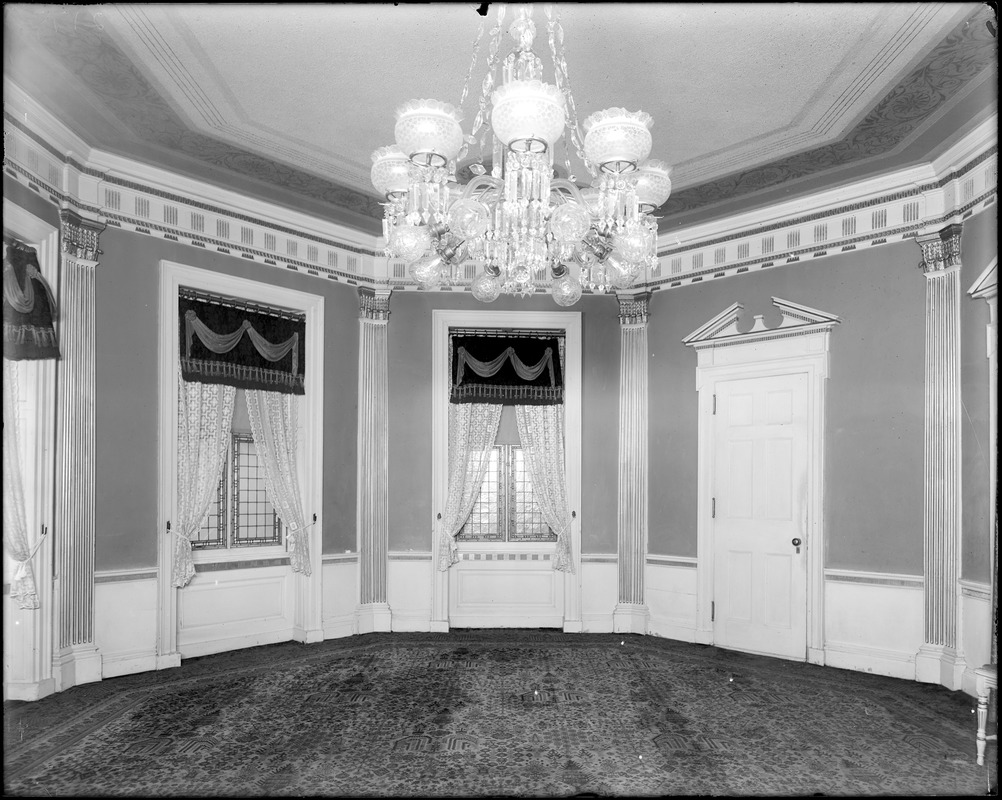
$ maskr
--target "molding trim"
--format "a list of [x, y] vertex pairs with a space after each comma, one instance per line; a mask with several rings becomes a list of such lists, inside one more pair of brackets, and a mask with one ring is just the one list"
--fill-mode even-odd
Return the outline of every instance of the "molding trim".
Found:
[[355, 563], [358, 559], [358, 552], [350, 552], [352, 553], [336, 554], [326, 554], [322, 556], [322, 563]]
[[666, 566], [682, 568], [698, 568], [698, 559], [694, 557], [666, 556], [651, 554], [647, 554], [645, 562], [649, 565]]
[[94, 580], [95, 584], [133, 581], [154, 580], [158, 577], [158, 571], [154, 568], [135, 568], [137, 569], [117, 570], [111, 570], [95, 572]]
[[[67, 127], [39, 107], [21, 88], [6, 80], [5, 107], [29, 110], [30, 126], [10, 111], [5, 111], [5, 173], [55, 205], [102, 217], [108, 225], [311, 275], [352, 285], [387, 285], [406, 291], [418, 291], [403, 262], [384, 258], [379, 238], [322, 219], [246, 198], [234, 192], [86, 147]], [[849, 251], [903, 241], [925, 230], [963, 220], [995, 204], [997, 193], [997, 115], [992, 116], [933, 162], [703, 224], [686, 227], [659, 235], [657, 266], [634, 288], [643, 291], [658, 291], [770, 267], [808, 261]], [[468, 292], [476, 270], [465, 270], [457, 285], [434, 290]]]
[[834, 582], [873, 585], [882, 585], [899, 586], [907, 588], [922, 589], [924, 585], [924, 577], [919, 575], [898, 574], [836, 569], [825, 569], [824, 578], [826, 582]]
[[614, 553], [609, 554], [581, 554], [581, 563], [609, 563], [614, 564], [618, 562], [618, 555]]
[[388, 553], [388, 560], [393, 561], [420, 561], [418, 562], [432, 561], [432, 553], [420, 551], [419, 552], [407, 551], [392, 551]]

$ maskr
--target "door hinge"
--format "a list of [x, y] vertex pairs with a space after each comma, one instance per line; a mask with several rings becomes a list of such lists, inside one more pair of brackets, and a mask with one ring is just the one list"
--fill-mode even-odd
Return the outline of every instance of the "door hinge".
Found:
[[711, 499], [711, 518], [715, 520], [715, 497]]
[[717, 407], [717, 398], [716, 394], [712, 394], [712, 415], [716, 415]]
[[711, 622], [715, 621], [715, 601], [711, 601]]

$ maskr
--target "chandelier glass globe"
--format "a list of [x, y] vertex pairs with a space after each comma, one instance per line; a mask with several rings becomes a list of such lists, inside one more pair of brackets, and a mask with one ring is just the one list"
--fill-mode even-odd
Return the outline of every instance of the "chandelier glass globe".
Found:
[[459, 199], [453, 204], [448, 215], [450, 230], [454, 235], [462, 239], [473, 239], [481, 236], [487, 231], [490, 224], [490, 212], [484, 204], [474, 199]]
[[497, 276], [492, 276], [485, 272], [481, 272], [474, 280], [471, 288], [474, 298], [481, 302], [487, 303], [492, 302], [498, 298], [502, 290], [501, 282]]
[[583, 290], [579, 281], [568, 272], [563, 275], [554, 279], [551, 285], [551, 290], [554, 301], [560, 306], [567, 307], [574, 305], [582, 296]]
[[580, 241], [588, 231], [591, 224], [591, 216], [587, 209], [576, 203], [571, 202], [556, 206], [551, 215], [549, 223], [550, 231], [556, 241], [562, 244]]
[[396, 256], [406, 261], [413, 261], [423, 255], [431, 246], [431, 234], [428, 226], [416, 226], [404, 225], [394, 229], [391, 237], [390, 248]]

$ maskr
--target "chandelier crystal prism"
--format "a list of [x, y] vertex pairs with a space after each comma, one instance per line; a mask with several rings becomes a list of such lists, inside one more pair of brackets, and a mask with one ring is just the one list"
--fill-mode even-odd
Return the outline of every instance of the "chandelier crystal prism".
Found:
[[[536, 36], [532, 6], [517, 6], [507, 31], [515, 45], [502, 60], [500, 56], [507, 6], [501, 5], [489, 37], [486, 72], [470, 134], [462, 132], [462, 110], [484, 38], [486, 23], [482, 21], [458, 106], [432, 99], [413, 99], [396, 109], [395, 142], [372, 153], [371, 181], [385, 200], [383, 226], [386, 256], [407, 261], [410, 278], [423, 290], [455, 283], [473, 267], [472, 293], [478, 301], [491, 302], [503, 294], [521, 296], [548, 291], [560, 306], [574, 305], [585, 290], [596, 293], [626, 289], [657, 264], [657, 218], [652, 215], [671, 195], [671, 169], [665, 162], [650, 158], [652, 117], [644, 112], [612, 107], [592, 114], [579, 126], [563, 51], [563, 30], [553, 6], [544, 6], [553, 83], [545, 82], [543, 60], [532, 50]], [[570, 166], [571, 147], [589, 174], [588, 185], [579, 186]], [[556, 177], [555, 152], [562, 141], [566, 178]], [[478, 144], [480, 153], [469, 160], [470, 147]], [[457, 171], [469, 180], [462, 186], [457, 180]]]

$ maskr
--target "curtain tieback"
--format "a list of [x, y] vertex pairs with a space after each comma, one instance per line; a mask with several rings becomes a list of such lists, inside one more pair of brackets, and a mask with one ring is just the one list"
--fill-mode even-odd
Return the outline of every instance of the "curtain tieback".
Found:
[[29, 558], [22, 561], [16, 561], [15, 572], [14, 570], [13, 581], [16, 582], [22, 581], [28, 578], [28, 570], [30, 563], [30, 555]]

